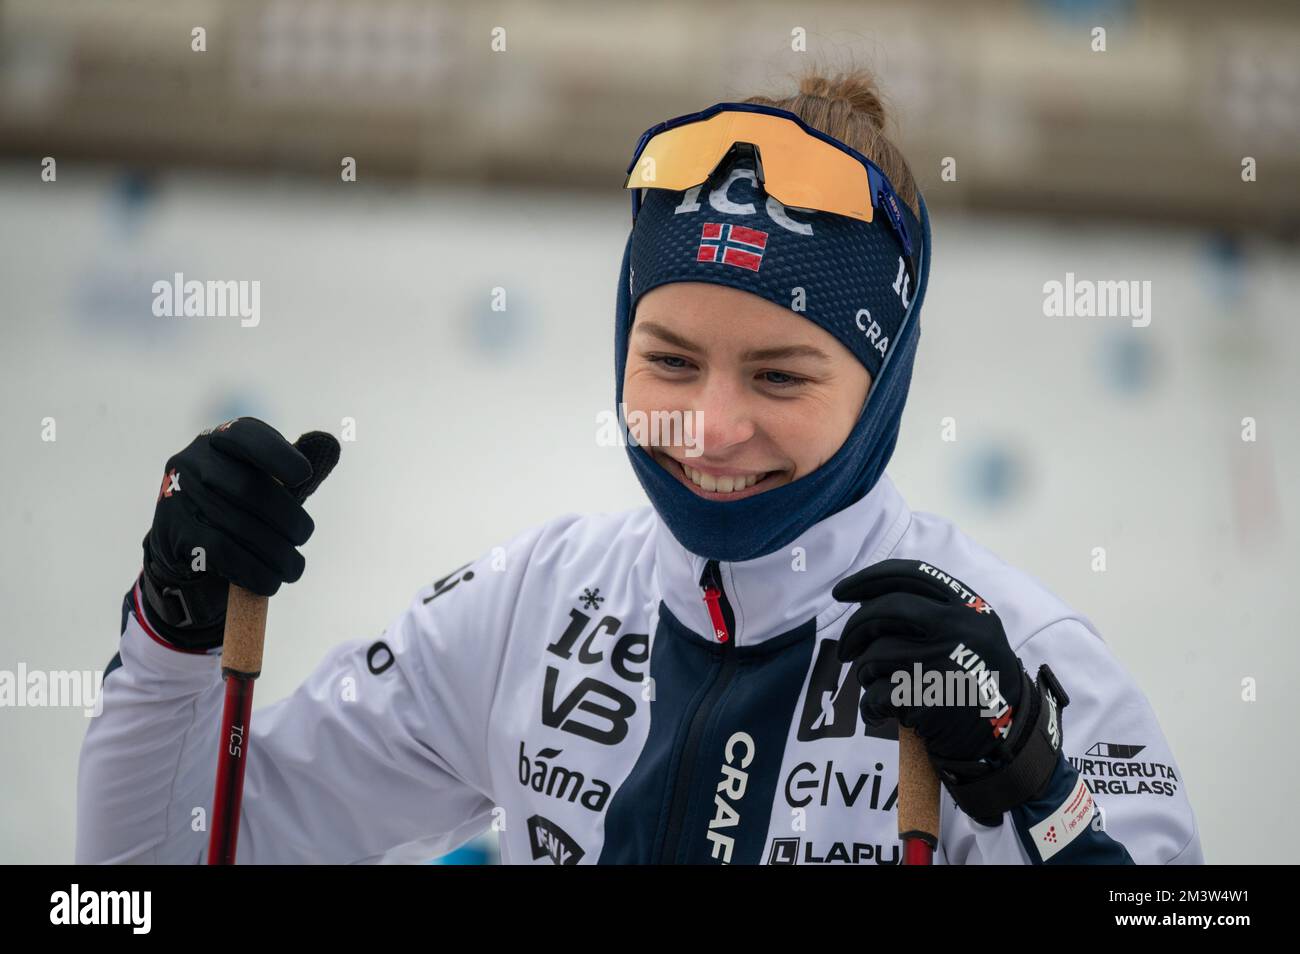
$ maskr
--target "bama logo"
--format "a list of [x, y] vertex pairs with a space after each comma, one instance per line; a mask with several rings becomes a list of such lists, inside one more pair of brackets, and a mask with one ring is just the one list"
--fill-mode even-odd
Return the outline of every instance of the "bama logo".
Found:
[[832, 841], [816, 843], [811, 840], [802, 843], [799, 837], [775, 838], [772, 842], [767, 864], [772, 865], [820, 864], [861, 864], [873, 862], [878, 865], [897, 865], [901, 863], [899, 843], [887, 846], [876, 843], [867, 843]]
[[[802, 742], [826, 738], [848, 738], [858, 734], [862, 721], [859, 714], [859, 707], [862, 690], [861, 686], [851, 675], [852, 662], [842, 663], [837, 659], [839, 640], [825, 639], [820, 644], [800, 713], [796, 739]], [[864, 725], [861, 735], [892, 740], [897, 740], [897, 721], [891, 719], [877, 725]]]
[[584, 851], [570, 835], [553, 822], [540, 815], [533, 815], [527, 819], [531, 857], [535, 861], [548, 858], [556, 865], [576, 865], [584, 855]]
[[759, 271], [768, 241], [769, 233], [743, 226], [713, 222], [705, 222], [701, 231], [701, 243], [697, 251], [697, 261], [719, 263], [747, 269], [755, 272]]
[[562, 754], [563, 749], [541, 748], [530, 759], [525, 750], [525, 743], [521, 740], [519, 750], [518, 775], [520, 783], [538, 793], [580, 805], [590, 811], [599, 812], [603, 810], [611, 792], [609, 783], [594, 777], [589, 780], [582, 773], [554, 763], [554, 759]]

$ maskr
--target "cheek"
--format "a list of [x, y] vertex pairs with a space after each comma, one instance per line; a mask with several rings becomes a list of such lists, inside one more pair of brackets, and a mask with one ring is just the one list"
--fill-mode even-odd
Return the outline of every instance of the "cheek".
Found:
[[772, 440], [797, 460], [820, 455], [821, 449], [833, 440], [830, 432], [834, 429], [828, 419], [827, 409], [821, 402], [801, 401], [797, 407], [787, 410], [783, 408], [767, 417], [765, 430]]
[[629, 411], [638, 410], [647, 411], [684, 409], [678, 406], [682, 400], [680, 388], [674, 389], [670, 383], [663, 380], [650, 365], [643, 361], [630, 357], [625, 371], [623, 385], [623, 401]]
[[634, 364], [634, 359], [630, 358], [625, 370], [623, 381], [622, 398], [629, 410], [646, 408], [647, 394], [650, 383], [643, 370]]
[[783, 409], [771, 415], [767, 422], [767, 434], [795, 463], [799, 473], [807, 473], [831, 458], [841, 447], [856, 423], [860, 403], [842, 400], [842, 396], [837, 390], [830, 393], [823, 392], [809, 396], [787, 410]]

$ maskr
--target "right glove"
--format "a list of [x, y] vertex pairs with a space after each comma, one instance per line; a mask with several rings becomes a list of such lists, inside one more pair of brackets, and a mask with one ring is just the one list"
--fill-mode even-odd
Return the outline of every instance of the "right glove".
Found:
[[241, 417], [200, 433], [188, 446], [167, 461], [151, 528], [143, 542], [142, 589], [155, 627], [166, 639], [183, 648], [208, 650], [222, 643], [229, 580], [264, 597], [276, 594], [282, 583], [300, 579], [306, 562], [296, 548], [309, 540], [315, 525], [301, 504], [337, 462], [339, 445], [331, 435], [311, 431], [292, 446], [280, 433], [258, 418]]

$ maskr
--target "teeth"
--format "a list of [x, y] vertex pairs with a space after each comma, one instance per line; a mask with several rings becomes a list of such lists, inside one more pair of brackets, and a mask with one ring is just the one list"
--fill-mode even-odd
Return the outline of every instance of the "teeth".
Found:
[[763, 475], [752, 475], [741, 477], [717, 477], [697, 471], [687, 465], [682, 464], [683, 470], [691, 481], [706, 491], [728, 493], [734, 492], [753, 486]]

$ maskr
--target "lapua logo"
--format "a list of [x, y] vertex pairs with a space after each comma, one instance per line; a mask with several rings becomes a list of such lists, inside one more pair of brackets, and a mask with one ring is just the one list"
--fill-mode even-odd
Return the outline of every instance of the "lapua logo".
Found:
[[801, 839], [797, 837], [773, 839], [768, 861], [769, 865], [820, 864], [861, 864], [873, 862], [878, 865], [896, 865], [900, 863], [900, 846], [896, 843], [889, 845], [890, 853], [886, 858], [886, 846], [878, 843], [843, 842], [837, 841], [815, 844], [810, 840], [801, 845]]

